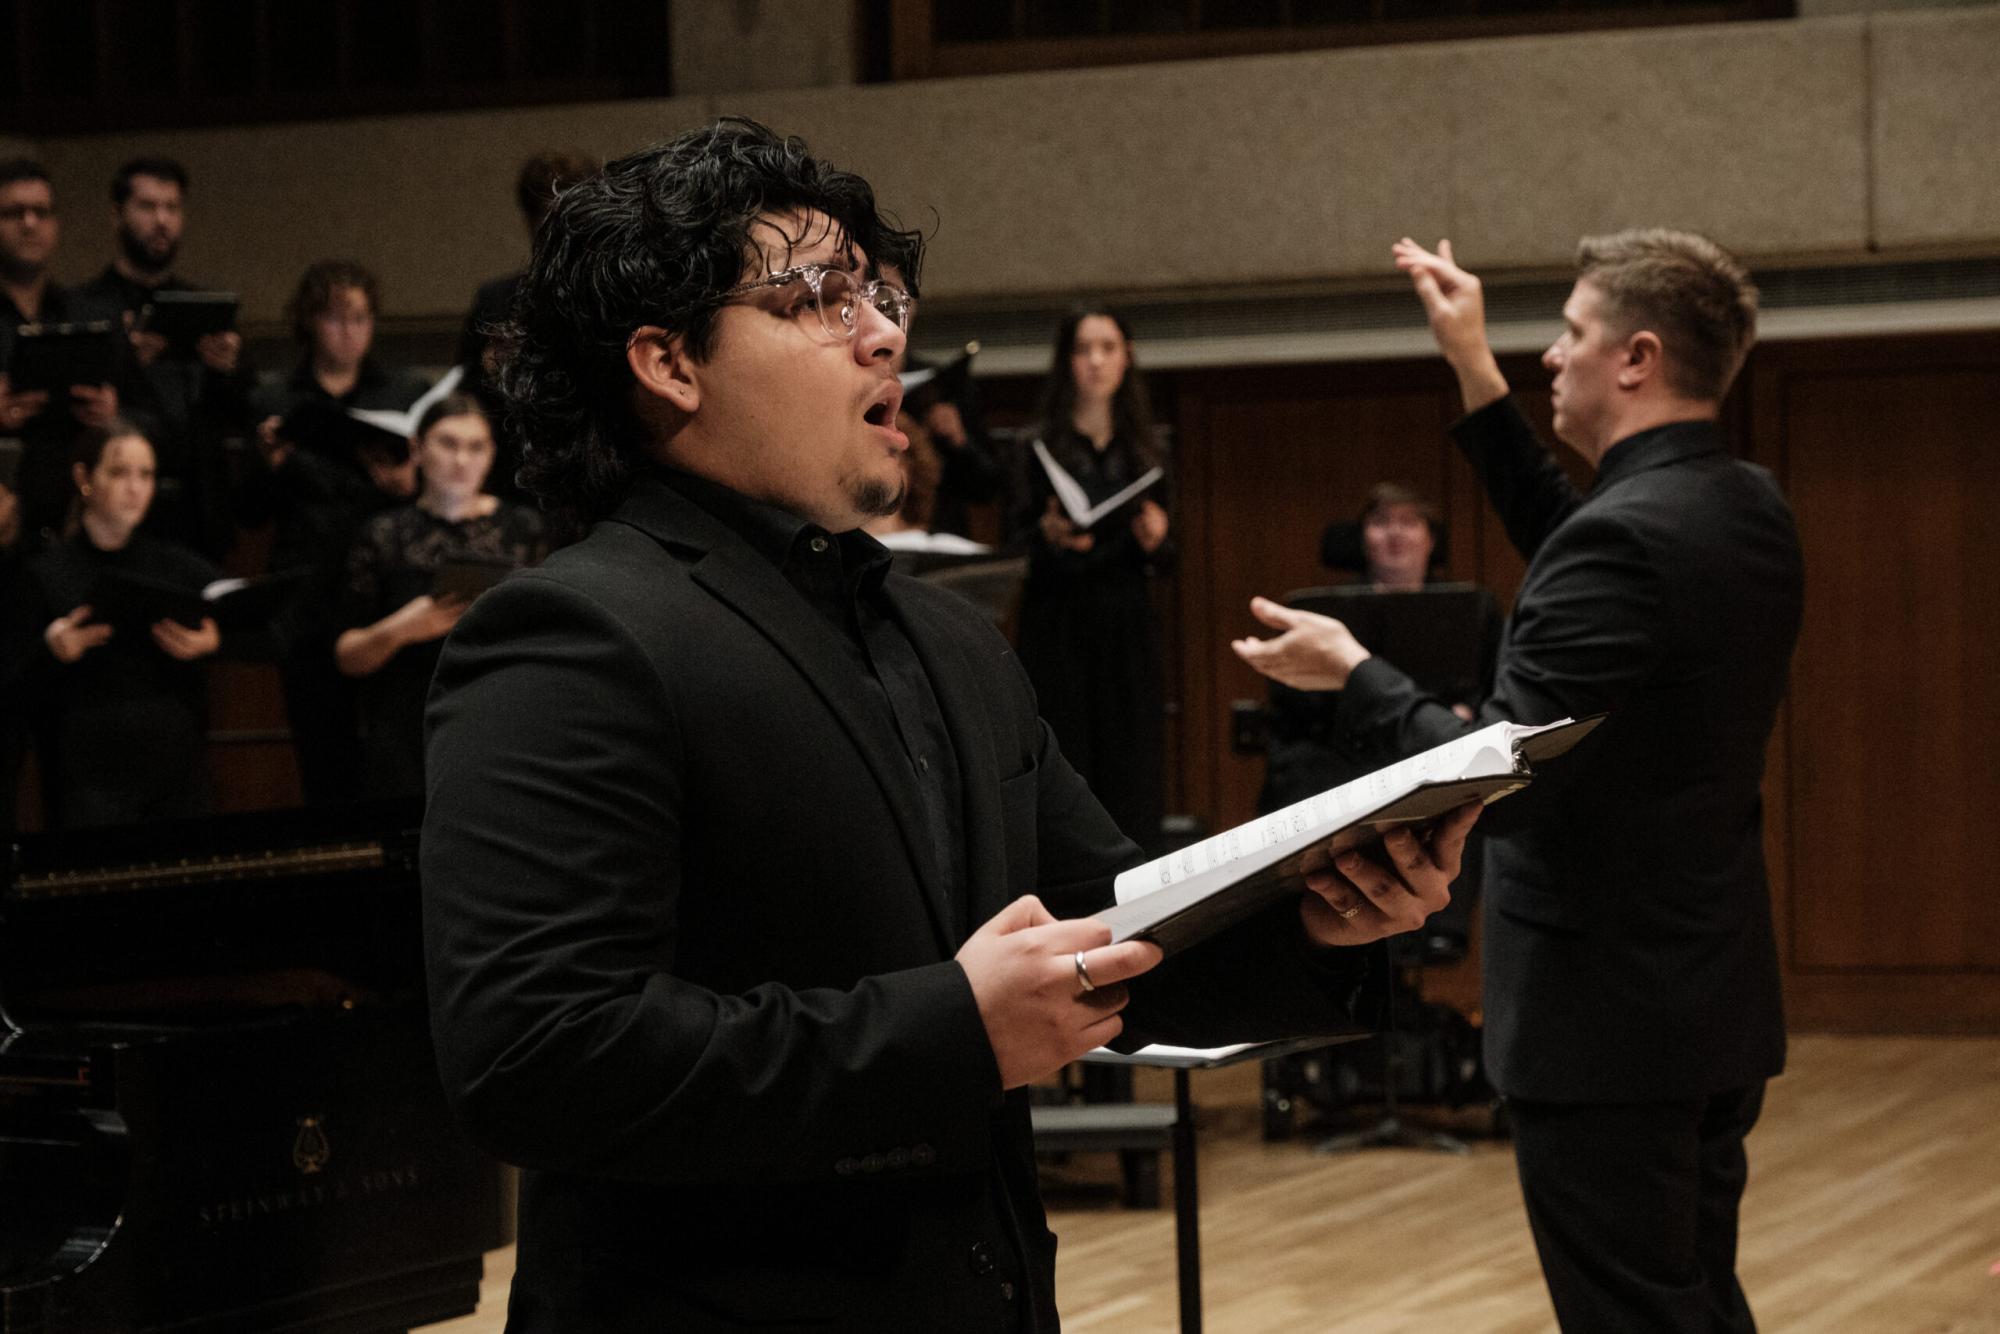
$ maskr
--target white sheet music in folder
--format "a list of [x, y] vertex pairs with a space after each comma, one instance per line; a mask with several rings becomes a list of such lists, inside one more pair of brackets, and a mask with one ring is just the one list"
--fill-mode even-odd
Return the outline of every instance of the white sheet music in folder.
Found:
[[1165, 474], [1160, 467], [1153, 467], [1132, 483], [1096, 505], [1092, 505], [1084, 488], [1055, 459], [1043, 441], [1036, 439], [1032, 446], [1066, 515], [1078, 529], [1087, 529], [1161, 479]]

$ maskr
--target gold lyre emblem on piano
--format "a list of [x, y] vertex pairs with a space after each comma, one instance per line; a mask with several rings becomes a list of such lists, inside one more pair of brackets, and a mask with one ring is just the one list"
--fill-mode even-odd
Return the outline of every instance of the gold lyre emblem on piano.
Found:
[[308, 1115], [298, 1118], [298, 1129], [293, 1148], [293, 1162], [302, 1174], [309, 1175], [320, 1172], [330, 1157], [330, 1146], [318, 1115]]

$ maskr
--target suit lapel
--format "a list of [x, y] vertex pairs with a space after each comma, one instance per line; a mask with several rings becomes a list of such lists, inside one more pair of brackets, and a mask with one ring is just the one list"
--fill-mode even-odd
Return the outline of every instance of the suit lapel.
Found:
[[833, 637], [836, 633], [773, 566], [731, 530], [667, 486], [647, 480], [615, 516], [672, 546], [701, 553], [690, 571], [695, 582], [732, 609], [786, 657], [847, 733], [881, 788], [918, 881], [935, 936], [947, 956], [957, 948], [950, 915], [940, 913], [945, 896], [921, 817], [921, 796], [893, 727], [882, 727], [878, 702], [855, 676], [855, 666]]

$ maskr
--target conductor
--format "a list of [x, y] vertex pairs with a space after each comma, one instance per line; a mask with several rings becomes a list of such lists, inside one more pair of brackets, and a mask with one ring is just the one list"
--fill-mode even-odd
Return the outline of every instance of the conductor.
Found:
[[1284, 634], [1235, 646], [1251, 666], [1299, 689], [1341, 689], [1340, 726], [1408, 753], [1499, 718], [1531, 724], [1608, 711], [1592, 738], [1491, 821], [1486, 842], [1483, 925], [1486, 1062], [1510, 1109], [1527, 1212], [1559, 1321], [1566, 1331], [1752, 1331], [1755, 1323], [1734, 1271], [1738, 1208], [1748, 1169], [1743, 1141], [1759, 1116], [1766, 1081], [1782, 1070], [1785, 1040], [1762, 840], [1759, 780], [1801, 617], [1801, 559], [1791, 513], [1770, 474], [1731, 455], [1718, 422], [1721, 401], [1754, 339], [1757, 291], [1733, 256], [1698, 234], [1648, 228], [1584, 240], [1561, 335], [1542, 358], [1553, 379], [1556, 434], [1597, 470], [1594, 489], [1579, 495], [1514, 405], [1485, 335], [1482, 286], [1442, 242], [1435, 254], [1406, 239], [1396, 246], [1468, 410], [1451, 430], [1529, 566], [1502, 642], [1493, 692], [1469, 724], [1358, 643], [1341, 623], [1261, 601], [1254, 612]]

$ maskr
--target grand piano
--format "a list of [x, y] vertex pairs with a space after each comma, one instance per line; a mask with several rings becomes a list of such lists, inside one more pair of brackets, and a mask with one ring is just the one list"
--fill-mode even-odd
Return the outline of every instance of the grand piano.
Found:
[[403, 1330], [474, 1310], [484, 1252], [511, 1239], [511, 1178], [462, 1138], [445, 1104], [434, 1069], [425, 1013], [416, 864], [417, 810], [400, 805], [221, 817], [184, 825], [31, 836], [15, 843], [0, 896], [0, 1330], [7, 1334], [99, 1334], [112, 1331], [307, 1331], [334, 1334]]

